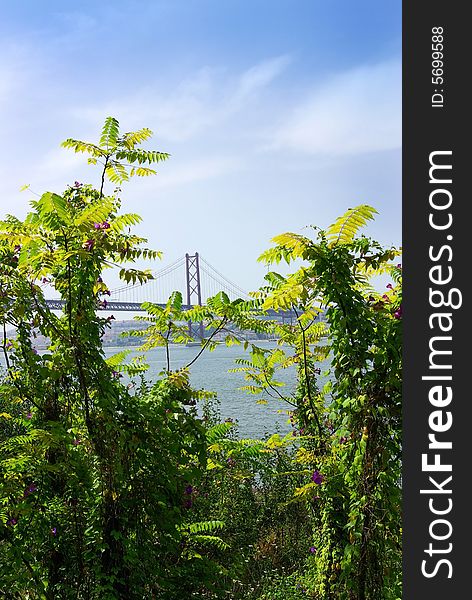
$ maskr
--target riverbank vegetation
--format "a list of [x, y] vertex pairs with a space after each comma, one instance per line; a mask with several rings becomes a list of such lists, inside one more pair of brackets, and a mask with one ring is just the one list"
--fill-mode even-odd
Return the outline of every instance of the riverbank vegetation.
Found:
[[[106, 359], [102, 341], [111, 319], [97, 310], [107, 297], [106, 267], [119, 265], [124, 282], [147, 282], [152, 272], [134, 267], [133, 262], [160, 256], [131, 230], [141, 221], [137, 214], [121, 212], [120, 186], [131, 177], [153, 175], [153, 165], [169, 158], [167, 154], [139, 147], [152, 135], [148, 129], [122, 134], [115, 119], [107, 118], [97, 145], [69, 139], [63, 144], [102, 168], [99, 189], [75, 181], [61, 195], [49, 191], [31, 203], [31, 211], [23, 221], [8, 215], [0, 224], [0, 311], [4, 367], [0, 387], [0, 596], [7, 599], [153, 599], [166, 600], [226, 598], [245, 600], [397, 600], [401, 595], [401, 269], [396, 248], [387, 248], [359, 233], [376, 212], [367, 205], [356, 206], [324, 229], [312, 228], [313, 237], [290, 233], [280, 235], [260, 258], [271, 270], [250, 301], [231, 300], [221, 291], [203, 306], [185, 310], [180, 293], [173, 293], [165, 307], [148, 304], [144, 327], [135, 334], [142, 337], [143, 357], [127, 362], [125, 352]], [[248, 402], [277, 397], [293, 427], [289, 435], [272, 434], [261, 440], [239, 439], [235, 423], [220, 420], [215, 394], [190, 387], [191, 364], [174, 372], [168, 360], [156, 381], [146, 377], [145, 350], [189, 341], [187, 321], [202, 322], [210, 332], [226, 333], [226, 344], [243, 344], [248, 357], [234, 365], [247, 379]], [[273, 349], [241, 341], [227, 324], [273, 335], [278, 341]], [[53, 286], [66, 304], [59, 317], [47, 307], [43, 286]], [[277, 377], [281, 370], [290, 368], [297, 372], [297, 391], [288, 395]], [[296, 319], [283, 323], [257, 318], [269, 309], [294, 311]], [[381, 272], [390, 278], [384, 294], [371, 286], [371, 278]], [[37, 331], [51, 341], [47, 350], [38, 354], [32, 343]], [[320, 385], [320, 363], [330, 356], [328, 384]], [[294, 267], [287, 277], [275, 271], [282, 260]], [[202, 344], [202, 352], [211, 351], [215, 341], [209, 336]], [[16, 340], [7, 339], [6, 330], [16, 327]], [[118, 187], [107, 196], [107, 180]]]

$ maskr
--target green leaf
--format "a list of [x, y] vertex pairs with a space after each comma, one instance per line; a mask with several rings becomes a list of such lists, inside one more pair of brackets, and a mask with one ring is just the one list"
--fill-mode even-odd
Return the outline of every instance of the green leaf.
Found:
[[105, 121], [99, 143], [101, 147], [104, 147], [108, 149], [116, 146], [117, 141], [119, 133], [119, 124], [118, 120], [112, 117], [107, 117]]
[[45, 220], [48, 225], [55, 228], [60, 224], [66, 225], [70, 219], [67, 204], [64, 198], [52, 192], [47, 192], [42, 195], [36, 205], [41, 218]]
[[112, 161], [108, 163], [108, 164], [105, 170], [107, 176], [111, 182], [116, 183], [121, 183], [129, 180], [129, 176], [127, 171], [125, 167], [120, 163], [116, 161]]
[[352, 209], [348, 209], [342, 216], [337, 218], [334, 224], [328, 227], [326, 231], [326, 238], [330, 241], [330, 245], [343, 244], [347, 244], [352, 242], [359, 229], [365, 226], [368, 221], [373, 219], [374, 215], [378, 213], [374, 208], [368, 205], [360, 205]]
[[70, 138], [61, 143], [61, 147], [73, 149], [77, 153], [88, 153], [97, 158], [102, 158], [106, 157], [106, 151], [95, 145], [91, 143], [84, 142]]
[[123, 145], [130, 150], [134, 148], [135, 146], [152, 137], [153, 133], [149, 128], [143, 128], [135, 132], [128, 132], [123, 135]]

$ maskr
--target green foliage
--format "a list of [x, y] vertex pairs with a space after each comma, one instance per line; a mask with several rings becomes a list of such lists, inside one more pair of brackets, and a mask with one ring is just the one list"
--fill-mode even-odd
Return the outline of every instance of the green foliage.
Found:
[[146, 165], [150, 165], [167, 160], [170, 154], [162, 152], [145, 150], [135, 147], [141, 144], [152, 136], [152, 131], [146, 128], [133, 132], [124, 133], [120, 137], [119, 123], [114, 117], [107, 117], [104, 124], [98, 145], [69, 138], [62, 143], [63, 147], [72, 149], [76, 153], [86, 153], [92, 156], [88, 160], [89, 164], [101, 164], [103, 168], [102, 184], [100, 191], [101, 196], [103, 191], [103, 181], [105, 176], [113, 183], [119, 184], [128, 181], [130, 177], [137, 176], [143, 177], [156, 174], [155, 170]]
[[[159, 255], [143, 247], [145, 241], [128, 230], [141, 219], [135, 214], [119, 214], [120, 199], [76, 182], [61, 195], [47, 192], [31, 203], [32, 209], [23, 222], [9, 215], [0, 224], [0, 315], [3, 331], [3, 356], [5, 368], [1, 384], [0, 415], [0, 595], [6, 598], [35, 597], [48, 599], [180, 598], [182, 589], [209, 589], [219, 570], [205, 554], [206, 550], [190, 552], [189, 545], [226, 549], [225, 541], [212, 533], [221, 524], [207, 520], [194, 526], [186, 502], [185, 486], [196, 485], [206, 472], [206, 433], [195, 411], [187, 372], [169, 373], [153, 384], [141, 386], [136, 393], [120, 381], [120, 370], [134, 376], [146, 369], [142, 358], [124, 366], [125, 352], [106, 360], [101, 339], [111, 320], [100, 314], [109, 290], [101, 275], [109, 266]], [[117, 121], [107, 118], [99, 145], [68, 141], [64, 144], [104, 159], [104, 177], [116, 158], [144, 163], [159, 160], [158, 154], [141, 154], [134, 147], [149, 136], [149, 129], [119, 137]], [[43, 286], [53, 286], [64, 302], [62, 315], [53, 314], [44, 301]], [[124, 266], [120, 275], [127, 281], [146, 281], [151, 274]], [[47, 351], [38, 354], [33, 341], [38, 332], [50, 339]], [[7, 340], [7, 328], [16, 328], [15, 340]]]
[[310, 518], [305, 506], [289, 502], [295, 485], [300, 485], [305, 474], [293, 462], [293, 450], [298, 441], [291, 435], [285, 437], [275, 434], [264, 440], [237, 439], [237, 426], [231, 422], [219, 423], [215, 414], [207, 429], [208, 449], [207, 472], [198, 489], [194, 491], [194, 512], [201, 517], [210, 513], [224, 523], [224, 539], [230, 546], [216, 555], [223, 568], [222, 584], [227, 596], [236, 599], [259, 598], [265, 589], [269, 587], [275, 573], [286, 575], [298, 567], [302, 567], [311, 543]]
[[[154, 383], [145, 381], [146, 354], [130, 359], [126, 350], [106, 359], [101, 341], [111, 319], [101, 316], [109, 291], [103, 277], [107, 268], [118, 266], [125, 283], [144, 283], [153, 277], [150, 271], [128, 266], [135, 261], [161, 256], [131, 231], [141, 220], [135, 213], [120, 214], [119, 194], [104, 195], [104, 178], [116, 183], [155, 172], [148, 166], [166, 159], [168, 154], [137, 148], [151, 137], [150, 129], [121, 134], [117, 119], [107, 117], [97, 144], [69, 139], [62, 145], [90, 156], [89, 162], [102, 166], [100, 190], [76, 182], [61, 195], [49, 191], [31, 203], [31, 211], [22, 222], [9, 214], [0, 223], [0, 312], [4, 369], [0, 383], [0, 595], [5, 598], [175, 600], [185, 597], [284, 600], [395, 600], [400, 597], [401, 547], [401, 266], [392, 263], [399, 253], [358, 233], [377, 212], [366, 204], [350, 209], [325, 230], [316, 229], [316, 239], [289, 232], [278, 236], [260, 259], [270, 266], [284, 261], [299, 268], [285, 276], [271, 270], [250, 301], [230, 300], [223, 291], [208, 299], [205, 306], [185, 307], [180, 292], [174, 292], [164, 307], [146, 302], [145, 328], [129, 335], [143, 337], [142, 350], [164, 346], [167, 366]], [[233, 369], [245, 375], [245, 389], [263, 404], [271, 397], [284, 402], [293, 430], [285, 437], [274, 431], [261, 440], [238, 439], [236, 424], [219, 420], [213, 393], [191, 389], [188, 370], [203, 351], [216, 348], [215, 335], [224, 333], [226, 345], [241, 344], [248, 353]], [[207, 334], [195, 358], [182, 369], [172, 370], [172, 344], [192, 341], [188, 323], [202, 322]], [[272, 349], [242, 340], [237, 330], [249, 330], [276, 338]], [[52, 285], [65, 304], [58, 316], [47, 307], [42, 290]], [[384, 294], [375, 291], [370, 281], [378, 273], [389, 273], [392, 281]], [[280, 373], [294, 368], [298, 382], [294, 392], [285, 390]], [[38, 354], [33, 345], [38, 332], [50, 340], [47, 350]], [[327, 381], [322, 385], [319, 377], [328, 364]], [[15, 339], [8, 339], [7, 329], [15, 327]], [[268, 317], [283, 310], [283, 320]], [[196, 402], [201, 402], [203, 415], [198, 417]], [[125, 374], [135, 385], [122, 383]]]
[[[316, 554], [303, 575], [304, 586], [315, 599], [395, 599], [400, 596], [401, 542], [401, 268], [390, 263], [400, 252], [394, 248], [384, 249], [376, 242], [356, 233], [377, 212], [369, 206], [362, 205], [349, 210], [325, 231], [319, 229], [316, 241], [290, 232], [274, 238], [275, 247], [264, 253], [260, 259], [269, 264], [303, 259], [302, 267], [286, 277], [270, 272], [266, 277], [268, 284], [257, 293], [263, 308], [291, 308], [297, 316], [296, 323], [274, 326], [280, 340], [277, 348], [260, 353], [241, 368], [251, 382], [248, 390], [253, 393], [271, 392], [294, 406], [292, 420], [305, 440], [296, 460], [302, 462], [313, 478], [294, 490], [293, 501], [311, 504], [315, 496], [318, 510], [313, 522], [313, 544]], [[298, 370], [298, 391], [293, 397], [283, 396], [276, 375], [291, 362]], [[384, 272], [390, 273], [393, 282], [385, 294], [375, 293], [369, 283], [369, 278]], [[317, 362], [326, 358], [330, 354], [329, 383], [319, 390]], [[326, 325], [318, 320], [322, 308]]]
[[353, 209], [349, 209], [346, 213], [337, 219], [334, 224], [328, 227], [326, 231], [326, 237], [329, 241], [330, 245], [341, 244], [348, 244], [352, 243], [359, 229], [365, 226], [369, 220], [372, 220], [377, 211], [373, 208], [367, 205], [359, 205]]
[[296, 573], [290, 576], [278, 576], [267, 582], [261, 595], [259, 600], [306, 600], [307, 596], [306, 589], [300, 581], [300, 576]]

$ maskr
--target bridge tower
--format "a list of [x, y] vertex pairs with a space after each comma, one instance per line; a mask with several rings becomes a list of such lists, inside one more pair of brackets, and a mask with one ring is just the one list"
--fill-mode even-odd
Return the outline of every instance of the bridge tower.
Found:
[[[189, 255], [187, 252], [185, 256], [187, 299], [187, 305], [201, 305], [202, 303], [199, 260], [199, 255], [196, 251], [194, 255]], [[204, 337], [204, 328], [202, 322], [193, 324], [190, 320], [188, 324], [189, 330], [189, 336], [202, 340]]]

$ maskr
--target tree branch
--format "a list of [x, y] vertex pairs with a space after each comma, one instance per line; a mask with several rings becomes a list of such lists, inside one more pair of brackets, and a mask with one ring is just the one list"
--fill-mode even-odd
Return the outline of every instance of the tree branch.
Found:
[[4, 320], [3, 323], [3, 343], [2, 345], [3, 353], [8, 373], [10, 370], [10, 363], [8, 355], [6, 348], [6, 343], [7, 339], [6, 334], [6, 324]]
[[217, 333], [219, 333], [224, 326], [228, 322], [228, 318], [224, 317], [221, 322], [220, 324], [211, 335], [205, 342], [201, 349], [198, 353], [184, 368], [186, 369], [190, 367], [200, 356], [204, 351], [210, 342]]
[[100, 194], [99, 198], [102, 198], [103, 196], [103, 191], [105, 179], [106, 170], [110, 156], [108, 154], [105, 159], [104, 167], [102, 172], [101, 181]]
[[306, 340], [305, 331], [301, 324], [299, 320], [299, 315], [294, 305], [291, 305], [294, 311], [301, 330], [302, 338], [304, 369], [304, 373], [305, 377], [307, 394], [310, 406], [317, 425], [320, 437], [322, 437], [322, 429], [314, 406], [313, 401], [311, 394], [311, 389], [310, 378], [308, 370], [308, 362], [306, 348]]
[[289, 404], [292, 406], [297, 407], [297, 404], [287, 399], [286, 397], [282, 395], [276, 387], [272, 385], [268, 379], [266, 374], [263, 371], [263, 375], [266, 382], [269, 388], [275, 392], [279, 397], [280, 399]]
[[170, 321], [168, 325], [168, 329], [165, 338], [166, 359], [167, 371], [168, 373], [170, 370], [170, 361], [169, 342], [169, 338], [171, 331], [172, 322]]

